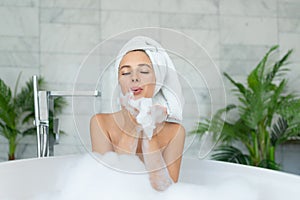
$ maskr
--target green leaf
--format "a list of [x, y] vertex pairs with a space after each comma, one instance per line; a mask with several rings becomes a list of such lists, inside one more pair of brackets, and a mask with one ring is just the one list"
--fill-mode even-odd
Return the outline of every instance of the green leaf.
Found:
[[[225, 113], [230, 114], [230, 112], [224, 112], [225, 108], [218, 111], [212, 118], [205, 121], [199, 128], [202, 132], [209, 131], [219, 136], [217, 139], [222, 145], [214, 151], [213, 158], [219, 160], [238, 163], [244, 163], [271, 169], [281, 169], [275, 160], [276, 147], [292, 137], [300, 134], [300, 100], [299, 95], [294, 92], [290, 93], [286, 92], [287, 80], [283, 76], [288, 69], [285, 66], [293, 50], [290, 50], [281, 58], [270, 66], [268, 61], [269, 57], [279, 46], [275, 45], [266, 53], [259, 63], [250, 73], [247, 78], [247, 86], [236, 81], [226, 73], [223, 74], [233, 85], [233, 91], [236, 92], [239, 103], [237, 105], [239, 113], [235, 113], [235, 122], [231, 116], [230, 120], [226, 119], [219, 113]], [[240, 144], [243, 151], [231, 144]]]
[[214, 150], [212, 157], [212, 159], [220, 161], [224, 161], [229, 162], [241, 164], [248, 165], [250, 164], [250, 160], [249, 156], [244, 154], [237, 148], [233, 146], [221, 146]]
[[258, 165], [258, 167], [259, 167], [275, 170], [280, 170], [281, 168], [279, 164], [271, 160], [265, 159], [261, 161]]
[[[289, 50], [280, 60], [275, 63], [271, 71], [272, 72], [270, 72], [266, 75], [266, 79], [268, 82], [272, 82], [274, 78], [278, 75], [277, 73], [281, 71], [286, 71], [289, 69], [281, 69], [286, 63], [287, 60], [290, 56], [293, 51], [294, 50]], [[283, 75], [282, 73], [281, 75]]]
[[263, 89], [262, 86], [264, 83], [264, 73], [266, 65], [267, 60], [270, 54], [280, 46], [276, 45], [272, 47], [271, 48], [266, 54], [264, 57], [259, 63], [256, 67], [250, 74], [248, 77], [248, 84], [250, 88], [251, 88], [253, 92], [257, 92], [259, 90]]
[[246, 95], [250, 92], [248, 91], [247, 91], [246, 87], [242, 84], [234, 81], [228, 74], [224, 72], [225, 73], [223, 73], [226, 78], [234, 85], [235, 85], [238, 90], [243, 96], [248, 96]]
[[13, 128], [15, 127], [15, 122], [16, 114], [15, 109], [13, 104], [13, 100], [11, 92], [11, 89], [6, 85], [2, 79], [0, 79], [0, 120], [2, 121], [10, 127]]
[[286, 133], [287, 129], [288, 129], [288, 125], [286, 120], [285, 120], [281, 117], [280, 116], [277, 120], [277, 122], [273, 124], [271, 132], [271, 144], [274, 146], [278, 145], [278, 144], [283, 142], [287, 140], [288, 138], [285, 133]]
[[[9, 153], [12, 158], [17, 144], [17, 141], [21, 138], [27, 135], [36, 135], [36, 130], [31, 121], [34, 119], [34, 109], [33, 86], [33, 80], [31, 79], [21, 88], [20, 93], [18, 89], [21, 72], [17, 78], [15, 90], [15, 95], [13, 96], [10, 88], [0, 78], [0, 134], [8, 140], [9, 146]], [[55, 104], [56, 113], [61, 113], [62, 109], [66, 104], [65, 100], [61, 97], [54, 100], [56, 105]], [[45, 82], [43, 78], [38, 78], [38, 85], [41, 90], [45, 87]], [[52, 123], [49, 128], [50, 132], [52, 129]], [[24, 130], [25, 127], [28, 127], [28, 129]]]

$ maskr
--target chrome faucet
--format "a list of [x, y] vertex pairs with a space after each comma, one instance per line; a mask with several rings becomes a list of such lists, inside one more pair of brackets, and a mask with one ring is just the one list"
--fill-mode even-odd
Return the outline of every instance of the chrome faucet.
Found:
[[[100, 97], [101, 95], [100, 91], [94, 90], [96, 91], [40, 91], [38, 88], [38, 82], [37, 77], [35, 74], [33, 77], [34, 103], [34, 108], [35, 114], [34, 125], [36, 126], [37, 136], [37, 157], [48, 157], [49, 155], [49, 110], [55, 105], [49, 105], [54, 103], [53, 97], [57, 97], [62, 96], [66, 97], [81, 96]], [[59, 139], [58, 119], [54, 119], [54, 130], [56, 141]]]

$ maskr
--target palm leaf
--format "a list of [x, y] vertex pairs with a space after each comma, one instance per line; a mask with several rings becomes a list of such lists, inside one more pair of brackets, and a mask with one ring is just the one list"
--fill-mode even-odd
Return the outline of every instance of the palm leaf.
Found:
[[[287, 60], [290, 56], [293, 51], [294, 50], [289, 50], [280, 60], [275, 63], [271, 71], [272, 72], [270, 72], [266, 75], [266, 79], [268, 82], [272, 82], [275, 77], [276, 77], [278, 72], [283, 71], [288, 71], [288, 69], [282, 69], [282, 68], [286, 63]], [[284, 74], [279, 74], [282, 75]]]
[[16, 115], [15, 108], [13, 104], [13, 99], [11, 89], [6, 85], [2, 79], [0, 79], [0, 120], [2, 121], [10, 127], [14, 127], [15, 125], [15, 119]]
[[214, 134], [214, 139], [217, 140], [218, 138], [218, 137], [223, 130], [224, 123], [225, 121], [222, 117], [224, 113], [228, 112], [232, 109], [236, 108], [236, 106], [232, 104], [227, 106], [226, 107], [226, 108], [218, 110], [214, 115], [211, 120], [206, 120], [203, 122], [199, 122], [198, 125], [197, 129], [194, 130], [189, 133], [194, 134], [202, 135], [206, 132], [210, 132]]
[[275, 170], [280, 170], [281, 166], [275, 162], [271, 160], [266, 159], [262, 160], [257, 166], [259, 167]]
[[228, 74], [224, 72], [225, 73], [223, 73], [226, 78], [236, 87], [241, 95], [244, 96], [245, 99], [247, 99], [247, 95], [248, 96], [250, 92], [244, 85], [233, 80]]
[[224, 161], [229, 162], [241, 164], [248, 165], [250, 164], [250, 160], [249, 156], [244, 154], [237, 148], [233, 146], [219, 146], [214, 152], [211, 157], [212, 157], [212, 159], [220, 161]]
[[276, 45], [270, 48], [270, 49], [256, 67], [250, 74], [248, 77], [248, 84], [249, 88], [251, 88], [254, 93], [259, 91], [259, 90], [263, 89], [262, 86], [264, 83], [264, 73], [266, 65], [267, 60], [269, 56], [272, 52], [278, 48], [278, 45]]
[[288, 129], [288, 125], [286, 120], [283, 119], [285, 118], [279, 117], [276, 123], [274, 123], [271, 132], [271, 142], [273, 146], [276, 146], [278, 144], [282, 143], [282, 142], [287, 140], [288, 138], [285, 133], [286, 133], [287, 129]]

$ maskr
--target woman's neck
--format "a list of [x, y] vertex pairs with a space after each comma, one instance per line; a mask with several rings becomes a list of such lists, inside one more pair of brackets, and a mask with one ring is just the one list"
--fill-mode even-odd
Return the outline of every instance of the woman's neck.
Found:
[[135, 127], [139, 125], [136, 120], [136, 119], [127, 109], [123, 108], [122, 109], [120, 112], [121, 116], [122, 124], [124, 124], [124, 127]]

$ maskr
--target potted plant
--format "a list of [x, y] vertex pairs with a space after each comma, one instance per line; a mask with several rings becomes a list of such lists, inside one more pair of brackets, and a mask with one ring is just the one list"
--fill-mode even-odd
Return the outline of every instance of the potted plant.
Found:
[[[13, 93], [9, 86], [0, 78], [0, 135], [7, 139], [9, 148], [8, 155], [8, 160], [14, 160], [16, 148], [20, 139], [27, 135], [32, 135], [36, 134], [36, 129], [33, 125], [34, 114], [33, 81], [31, 80], [27, 81], [24, 87], [22, 87], [20, 92], [17, 91], [21, 73], [20, 73], [17, 79], [15, 88]], [[58, 97], [55, 101], [55, 107], [54, 109], [56, 113], [61, 113], [62, 109], [65, 104], [64, 99]], [[45, 82], [43, 78], [38, 78], [38, 84], [40, 88], [45, 88]]]
[[[295, 94], [286, 92], [287, 79], [283, 77], [288, 69], [285, 67], [288, 59], [292, 52], [290, 49], [284, 56], [268, 68], [267, 62], [269, 57], [279, 46], [273, 46], [266, 54], [256, 67], [251, 72], [247, 78], [247, 84], [243, 84], [236, 81], [226, 73], [223, 74], [235, 87], [233, 91], [237, 94], [239, 104], [232, 104], [223, 109], [219, 110], [212, 118], [200, 123], [196, 130], [191, 133], [202, 135], [207, 132], [214, 134], [214, 138], [221, 144], [212, 153], [212, 159], [262, 167], [272, 169], [280, 169], [280, 165], [276, 161], [275, 151], [279, 144], [286, 142], [290, 138], [300, 133], [300, 100]], [[230, 114], [233, 109], [238, 109], [238, 116], [235, 121], [224, 119], [223, 114]]]

